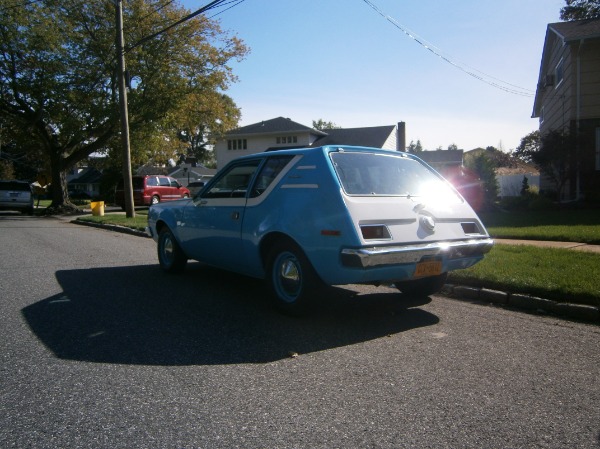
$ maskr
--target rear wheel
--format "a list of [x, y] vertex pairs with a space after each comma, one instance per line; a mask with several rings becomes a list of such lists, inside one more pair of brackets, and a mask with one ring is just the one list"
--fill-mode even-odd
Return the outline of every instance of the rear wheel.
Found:
[[154, 195], [151, 199], [151, 205], [154, 205], [159, 203], [160, 201], [160, 197], [159, 199], [158, 195]]
[[187, 262], [187, 258], [181, 249], [172, 232], [168, 227], [164, 227], [160, 232], [159, 235], [157, 248], [159, 263], [164, 272], [171, 273], [180, 273], [184, 271]]
[[434, 294], [440, 291], [446, 282], [447, 277], [447, 273], [442, 273], [440, 275], [405, 281], [401, 281], [395, 282], [395, 286], [403, 293], [409, 295], [422, 297]]
[[278, 243], [272, 248], [267, 257], [267, 281], [275, 307], [286, 314], [295, 315], [302, 315], [309, 311], [314, 304], [315, 297], [320, 281], [313, 268], [301, 249], [291, 243]]

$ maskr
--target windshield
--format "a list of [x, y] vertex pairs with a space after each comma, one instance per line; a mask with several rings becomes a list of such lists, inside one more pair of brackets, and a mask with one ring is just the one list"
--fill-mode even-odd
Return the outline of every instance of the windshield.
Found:
[[356, 152], [339, 152], [330, 154], [336, 171], [345, 192], [350, 195], [364, 195], [426, 197], [444, 197], [455, 201], [460, 200], [450, 186], [431, 170], [417, 160], [393, 154], [387, 155]]

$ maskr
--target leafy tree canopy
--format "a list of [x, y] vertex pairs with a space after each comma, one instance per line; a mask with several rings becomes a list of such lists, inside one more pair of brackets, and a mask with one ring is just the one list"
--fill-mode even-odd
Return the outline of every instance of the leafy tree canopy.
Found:
[[419, 140], [415, 143], [411, 139], [411, 141], [407, 148], [407, 151], [413, 154], [415, 154], [423, 152], [424, 150], [420, 140]]
[[322, 119], [318, 119], [317, 121], [313, 120], [312, 125], [313, 125], [313, 129], [320, 130], [322, 131], [328, 129], [340, 129], [341, 127], [331, 121], [326, 121]]
[[565, 0], [566, 5], [560, 11], [560, 16], [561, 20], [566, 21], [600, 18], [600, 0]]
[[[9, 141], [24, 151], [37, 154], [52, 174], [53, 194], [53, 206], [59, 206], [68, 201], [65, 176], [67, 170], [94, 152], [120, 153], [117, 62], [115, 47], [115, 8], [113, 2], [101, 0], [42, 0], [33, 2], [0, 1], [0, 119], [3, 125], [3, 142]], [[124, 3], [124, 26], [127, 68], [134, 81], [128, 97], [133, 165], [152, 160], [162, 163], [189, 149], [190, 141], [179, 138], [183, 130], [186, 136], [202, 135], [205, 140], [237, 125], [240, 112], [231, 99], [222, 93], [237, 79], [228, 64], [245, 56], [248, 50], [239, 39], [222, 31], [217, 22], [200, 17], [186, 22], [137, 46], [133, 44], [184, 17], [189, 12], [174, 3], [151, 0], [131, 0]]]
[[563, 191], [574, 170], [574, 153], [576, 148], [575, 139], [573, 135], [566, 131], [553, 130], [543, 135], [535, 131], [522, 138], [520, 144], [513, 154], [518, 157], [527, 162], [531, 162], [538, 166], [545, 176], [552, 181], [556, 189], [557, 199], [561, 199]]

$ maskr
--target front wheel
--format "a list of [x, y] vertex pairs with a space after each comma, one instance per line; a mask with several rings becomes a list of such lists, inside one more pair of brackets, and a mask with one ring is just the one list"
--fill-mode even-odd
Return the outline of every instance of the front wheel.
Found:
[[297, 316], [302, 315], [309, 311], [314, 304], [315, 294], [320, 281], [312, 266], [300, 248], [291, 243], [280, 243], [271, 249], [267, 258], [267, 281], [275, 307], [284, 313]]
[[438, 292], [443, 288], [447, 278], [447, 273], [443, 273], [439, 275], [411, 280], [395, 282], [395, 285], [402, 293], [413, 296], [424, 297], [429, 296]]
[[180, 273], [184, 271], [187, 262], [187, 258], [175, 238], [171, 230], [167, 226], [160, 231], [159, 235], [157, 248], [159, 263], [164, 272], [171, 273]]

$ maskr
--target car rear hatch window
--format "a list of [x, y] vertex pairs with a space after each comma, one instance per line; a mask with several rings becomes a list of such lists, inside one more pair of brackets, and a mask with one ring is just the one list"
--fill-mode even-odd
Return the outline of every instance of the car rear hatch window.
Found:
[[392, 154], [388, 155], [378, 153], [348, 152], [341, 151], [330, 154], [335, 170], [344, 190], [348, 195], [369, 196], [437, 197], [456, 202], [461, 200], [449, 184], [433, 171], [416, 159], [406, 156]]
[[21, 191], [30, 192], [31, 188], [29, 184], [24, 182], [14, 181], [3, 181], [1, 182], [0, 183], [0, 190]]

